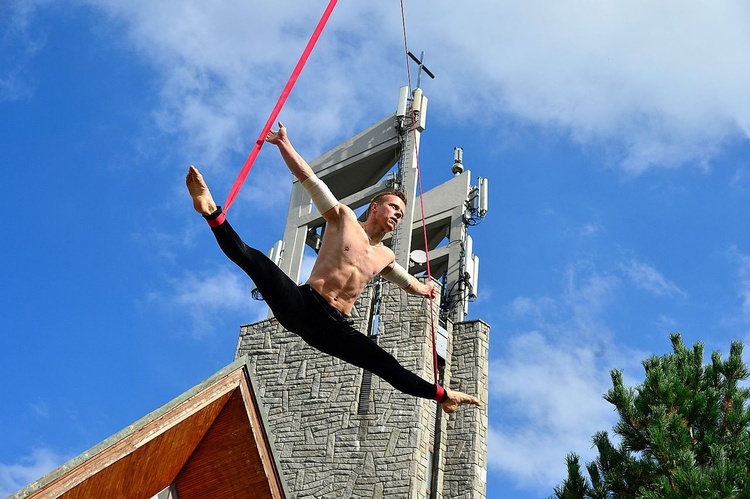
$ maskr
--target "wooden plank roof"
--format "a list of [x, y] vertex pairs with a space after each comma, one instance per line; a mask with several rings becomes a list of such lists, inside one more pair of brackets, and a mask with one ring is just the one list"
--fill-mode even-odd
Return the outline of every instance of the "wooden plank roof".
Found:
[[267, 430], [263, 411], [254, 392], [247, 359], [242, 357], [207, 380], [113, 436], [13, 495], [11, 499], [58, 497], [69, 499], [97, 497], [150, 498], [174, 483], [180, 499], [203, 498], [207, 497], [281, 499], [288, 497], [278, 462], [274, 455], [272, 438]]

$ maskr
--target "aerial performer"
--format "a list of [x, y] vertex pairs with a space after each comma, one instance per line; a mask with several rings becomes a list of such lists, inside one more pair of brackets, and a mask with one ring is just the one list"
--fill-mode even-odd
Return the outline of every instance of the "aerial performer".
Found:
[[279, 121], [279, 129], [269, 131], [264, 141], [277, 146], [286, 165], [310, 195], [314, 204], [327, 223], [319, 253], [307, 283], [299, 286], [262, 252], [245, 244], [230, 225], [221, 207], [216, 204], [201, 174], [191, 165], [185, 180], [196, 211], [206, 219], [222, 251], [252, 279], [276, 318], [283, 327], [299, 336], [312, 347], [377, 375], [402, 392], [413, 396], [437, 401], [446, 413], [452, 413], [462, 404], [481, 405], [477, 398], [427, 381], [403, 367], [395, 358], [354, 327], [350, 314], [357, 299], [371, 279], [378, 275], [398, 285], [407, 293], [424, 297], [434, 296], [435, 291], [431, 282], [422, 283], [396, 263], [393, 251], [382, 243], [383, 237], [398, 226], [404, 215], [407, 200], [400, 191], [391, 191], [379, 194], [369, 204], [367, 220], [360, 222], [349, 207], [338, 202], [325, 184], [316, 177], [311, 167], [296, 151], [289, 140], [286, 128]]

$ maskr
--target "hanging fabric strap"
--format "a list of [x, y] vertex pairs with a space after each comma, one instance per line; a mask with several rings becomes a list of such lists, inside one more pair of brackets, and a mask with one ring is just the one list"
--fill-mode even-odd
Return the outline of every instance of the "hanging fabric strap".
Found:
[[[432, 282], [427, 233], [425, 219], [426, 221], [424, 202], [424, 196], [422, 184], [422, 176], [419, 161], [419, 152], [416, 148], [414, 152], [416, 158], [418, 189], [420, 203], [423, 235], [424, 249], [426, 256], [426, 270], [429, 282]], [[431, 295], [429, 299], [430, 311], [430, 319], [432, 342], [433, 370], [433, 378], [436, 385], [440, 386], [438, 383], [438, 360], [436, 338], [436, 332], [434, 310], [434, 299]], [[403, 0], [400, 0], [402, 26], [407, 77], [410, 92], [412, 91], [408, 45], [405, 12]], [[412, 109], [412, 124], [414, 121], [414, 114]], [[411, 131], [416, 135], [416, 130]]]
[[338, 0], [330, 0], [328, 5], [316, 27], [271, 113], [231, 189], [224, 204], [223, 211], [227, 212], [239, 192], [251, 169], [254, 162], [258, 155], [267, 135], [277, 118], [296, 82], [323, 30]]

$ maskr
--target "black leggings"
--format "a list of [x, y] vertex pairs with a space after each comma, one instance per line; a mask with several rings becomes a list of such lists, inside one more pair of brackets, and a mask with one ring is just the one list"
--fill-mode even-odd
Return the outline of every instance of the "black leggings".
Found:
[[309, 285], [299, 286], [263, 253], [245, 244], [226, 220], [212, 230], [222, 251], [253, 280], [259, 291], [281, 325], [288, 330], [298, 335], [307, 343], [317, 349], [354, 365], [370, 371], [386, 381], [399, 391], [421, 398], [434, 399], [439, 389], [436, 385], [428, 382], [401, 366], [395, 358], [380, 347], [372, 340], [354, 328], [352, 319], [333, 307]]

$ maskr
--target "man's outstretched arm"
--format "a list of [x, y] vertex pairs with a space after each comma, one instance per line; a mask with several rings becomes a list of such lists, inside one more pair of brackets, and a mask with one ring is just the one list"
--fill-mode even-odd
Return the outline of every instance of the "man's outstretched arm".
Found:
[[314, 172], [307, 162], [300, 156], [291, 143], [288, 137], [286, 127], [279, 121], [279, 131], [270, 130], [265, 138], [266, 142], [273, 144], [277, 146], [282, 157], [289, 169], [300, 182], [303, 182], [309, 178], [315, 176]]
[[333, 222], [339, 216], [338, 201], [333, 195], [328, 187], [317, 177], [312, 169], [293, 147], [287, 135], [286, 128], [280, 121], [278, 131], [270, 130], [266, 137], [266, 141], [277, 146], [287, 166], [305, 190], [309, 193], [314, 204], [326, 221]]
[[397, 285], [409, 294], [421, 296], [428, 298], [435, 296], [435, 290], [432, 282], [423, 283], [410, 274], [402, 266], [395, 262], [381, 271], [380, 275], [385, 279]]

